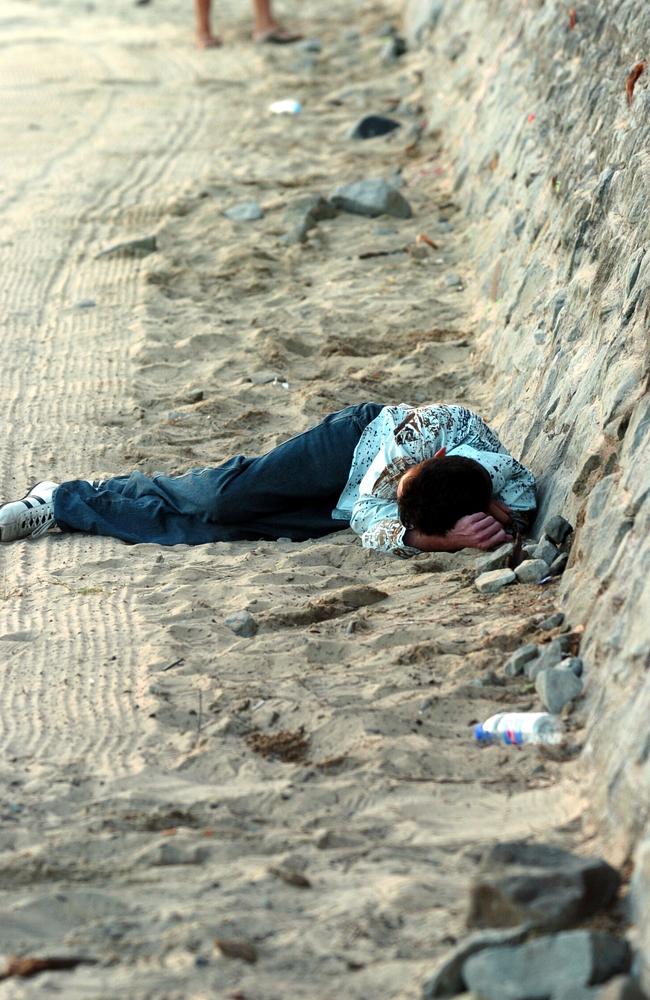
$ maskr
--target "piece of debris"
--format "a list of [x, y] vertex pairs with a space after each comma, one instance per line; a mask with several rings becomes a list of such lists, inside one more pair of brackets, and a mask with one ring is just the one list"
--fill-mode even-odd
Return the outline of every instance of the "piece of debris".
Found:
[[95, 959], [85, 957], [65, 956], [32, 957], [28, 956], [8, 956], [4, 970], [0, 971], [0, 980], [16, 977], [21, 978], [29, 978], [46, 971], [66, 971], [71, 970], [82, 964], [95, 964]]
[[628, 106], [632, 105], [635, 86], [639, 78], [643, 73], [646, 67], [646, 61], [640, 61], [631, 70], [626, 80], [626, 94]]
[[262, 732], [258, 730], [249, 733], [245, 738], [246, 743], [253, 752], [270, 759], [277, 759], [284, 763], [296, 763], [304, 760], [309, 746], [309, 737], [305, 735], [304, 727], [302, 725], [297, 731], [282, 731], [272, 734]]

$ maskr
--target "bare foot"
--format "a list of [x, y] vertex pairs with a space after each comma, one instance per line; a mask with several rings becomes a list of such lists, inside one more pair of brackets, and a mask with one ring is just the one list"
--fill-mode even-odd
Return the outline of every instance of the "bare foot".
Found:
[[216, 36], [209, 32], [198, 32], [196, 38], [197, 47], [204, 49], [211, 48], [222, 47], [223, 41], [220, 36]]

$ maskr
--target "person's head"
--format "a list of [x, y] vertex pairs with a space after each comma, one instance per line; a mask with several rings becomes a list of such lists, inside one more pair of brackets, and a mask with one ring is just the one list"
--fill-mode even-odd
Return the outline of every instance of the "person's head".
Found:
[[397, 498], [400, 519], [405, 527], [417, 529], [427, 535], [443, 535], [463, 516], [486, 510], [492, 496], [492, 483], [489, 473], [477, 462], [466, 457], [441, 454], [408, 469], [398, 483]]

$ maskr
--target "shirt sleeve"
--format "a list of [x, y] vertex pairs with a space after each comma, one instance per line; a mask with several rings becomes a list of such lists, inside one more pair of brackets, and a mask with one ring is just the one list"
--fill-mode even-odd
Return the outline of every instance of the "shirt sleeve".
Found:
[[405, 528], [399, 518], [396, 496], [397, 483], [407, 469], [421, 460], [412, 448], [397, 444], [392, 433], [383, 444], [360, 483], [359, 496], [353, 507], [350, 523], [351, 528], [360, 536], [363, 547], [404, 556], [416, 555], [420, 550], [404, 544]]

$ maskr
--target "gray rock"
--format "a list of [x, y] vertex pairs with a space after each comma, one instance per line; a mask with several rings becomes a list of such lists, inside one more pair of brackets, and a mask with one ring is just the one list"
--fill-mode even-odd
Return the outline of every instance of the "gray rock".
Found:
[[606, 934], [584, 930], [574, 930], [550, 936], [543, 936], [517, 946], [487, 948], [470, 957], [463, 966], [462, 974], [466, 987], [485, 1000], [550, 1000], [563, 990], [573, 987], [599, 983], [616, 974], [627, 971], [630, 963], [630, 952], [627, 942]]
[[251, 201], [236, 204], [225, 210], [224, 215], [228, 218], [234, 221], [255, 221], [263, 218], [264, 213], [260, 205], [257, 202]]
[[569, 557], [568, 553], [560, 553], [554, 561], [550, 564], [549, 571], [549, 575], [554, 576], [558, 576], [563, 573], [567, 565]]
[[246, 638], [254, 636], [256, 634], [258, 627], [257, 623], [251, 614], [247, 611], [241, 611], [233, 614], [224, 619], [224, 624], [236, 634]]
[[337, 208], [350, 213], [370, 217], [375, 217], [384, 214], [399, 218], [409, 218], [413, 215], [410, 204], [397, 190], [382, 179], [369, 179], [341, 186], [336, 189], [331, 198], [332, 204]]
[[498, 569], [505, 567], [508, 560], [512, 555], [514, 550], [514, 544], [511, 542], [507, 542], [497, 548], [479, 557], [476, 562], [476, 568], [479, 573], [483, 573]]
[[515, 574], [520, 583], [537, 583], [548, 575], [548, 565], [543, 559], [537, 558], [533, 558], [525, 561], [515, 568]]
[[483, 573], [475, 580], [475, 585], [481, 594], [492, 594], [497, 592], [507, 585], [515, 581], [515, 573], [510, 569], [505, 568]]
[[454, 272], [449, 272], [445, 277], [445, 284], [450, 288], [463, 288], [464, 286], [463, 280], [461, 276]]
[[534, 551], [534, 558], [543, 560], [549, 567], [559, 554], [559, 550], [551, 541], [543, 537], [538, 543]]
[[557, 545], [561, 545], [565, 540], [573, 531], [573, 527], [563, 516], [557, 515], [549, 520], [544, 527], [544, 533], [548, 539]]
[[615, 897], [621, 882], [618, 872], [602, 859], [580, 856], [548, 844], [511, 841], [499, 843], [486, 852], [481, 864], [481, 870], [474, 880], [470, 890], [470, 906], [467, 921], [469, 927], [496, 927], [528, 925], [546, 931], [566, 929], [592, 916], [609, 905]]
[[462, 977], [462, 967], [468, 958], [486, 948], [504, 945], [518, 945], [524, 941], [528, 932], [527, 926], [497, 931], [493, 930], [476, 933], [463, 940], [443, 961], [429, 979], [424, 982], [422, 989], [422, 1000], [431, 1000], [435, 998], [452, 997], [464, 991], [464, 983]]
[[583, 684], [580, 678], [576, 676], [573, 670], [560, 667], [540, 670], [535, 679], [536, 689], [546, 710], [554, 714], [559, 714], [564, 706], [575, 699], [582, 692]]
[[540, 647], [540, 657], [534, 663], [525, 665], [524, 672], [528, 680], [535, 680], [540, 671], [558, 666], [569, 650], [570, 646], [570, 642], [567, 636], [561, 635], [552, 640], [551, 642]]
[[146, 236], [115, 244], [97, 254], [95, 259], [99, 259], [105, 257], [111, 257], [142, 258], [158, 250], [156, 236]]
[[540, 649], [536, 644], [528, 643], [515, 650], [506, 663], [504, 671], [507, 676], [517, 676], [523, 673], [525, 665], [540, 657]]
[[524, 554], [526, 558], [534, 558], [534, 552], [537, 546], [537, 541], [530, 541], [522, 544], [522, 554]]
[[285, 213], [285, 222], [290, 228], [284, 239], [287, 242], [305, 242], [308, 232], [314, 228], [320, 221], [335, 218], [338, 213], [334, 205], [320, 194], [314, 194], [299, 199], [288, 207]]

